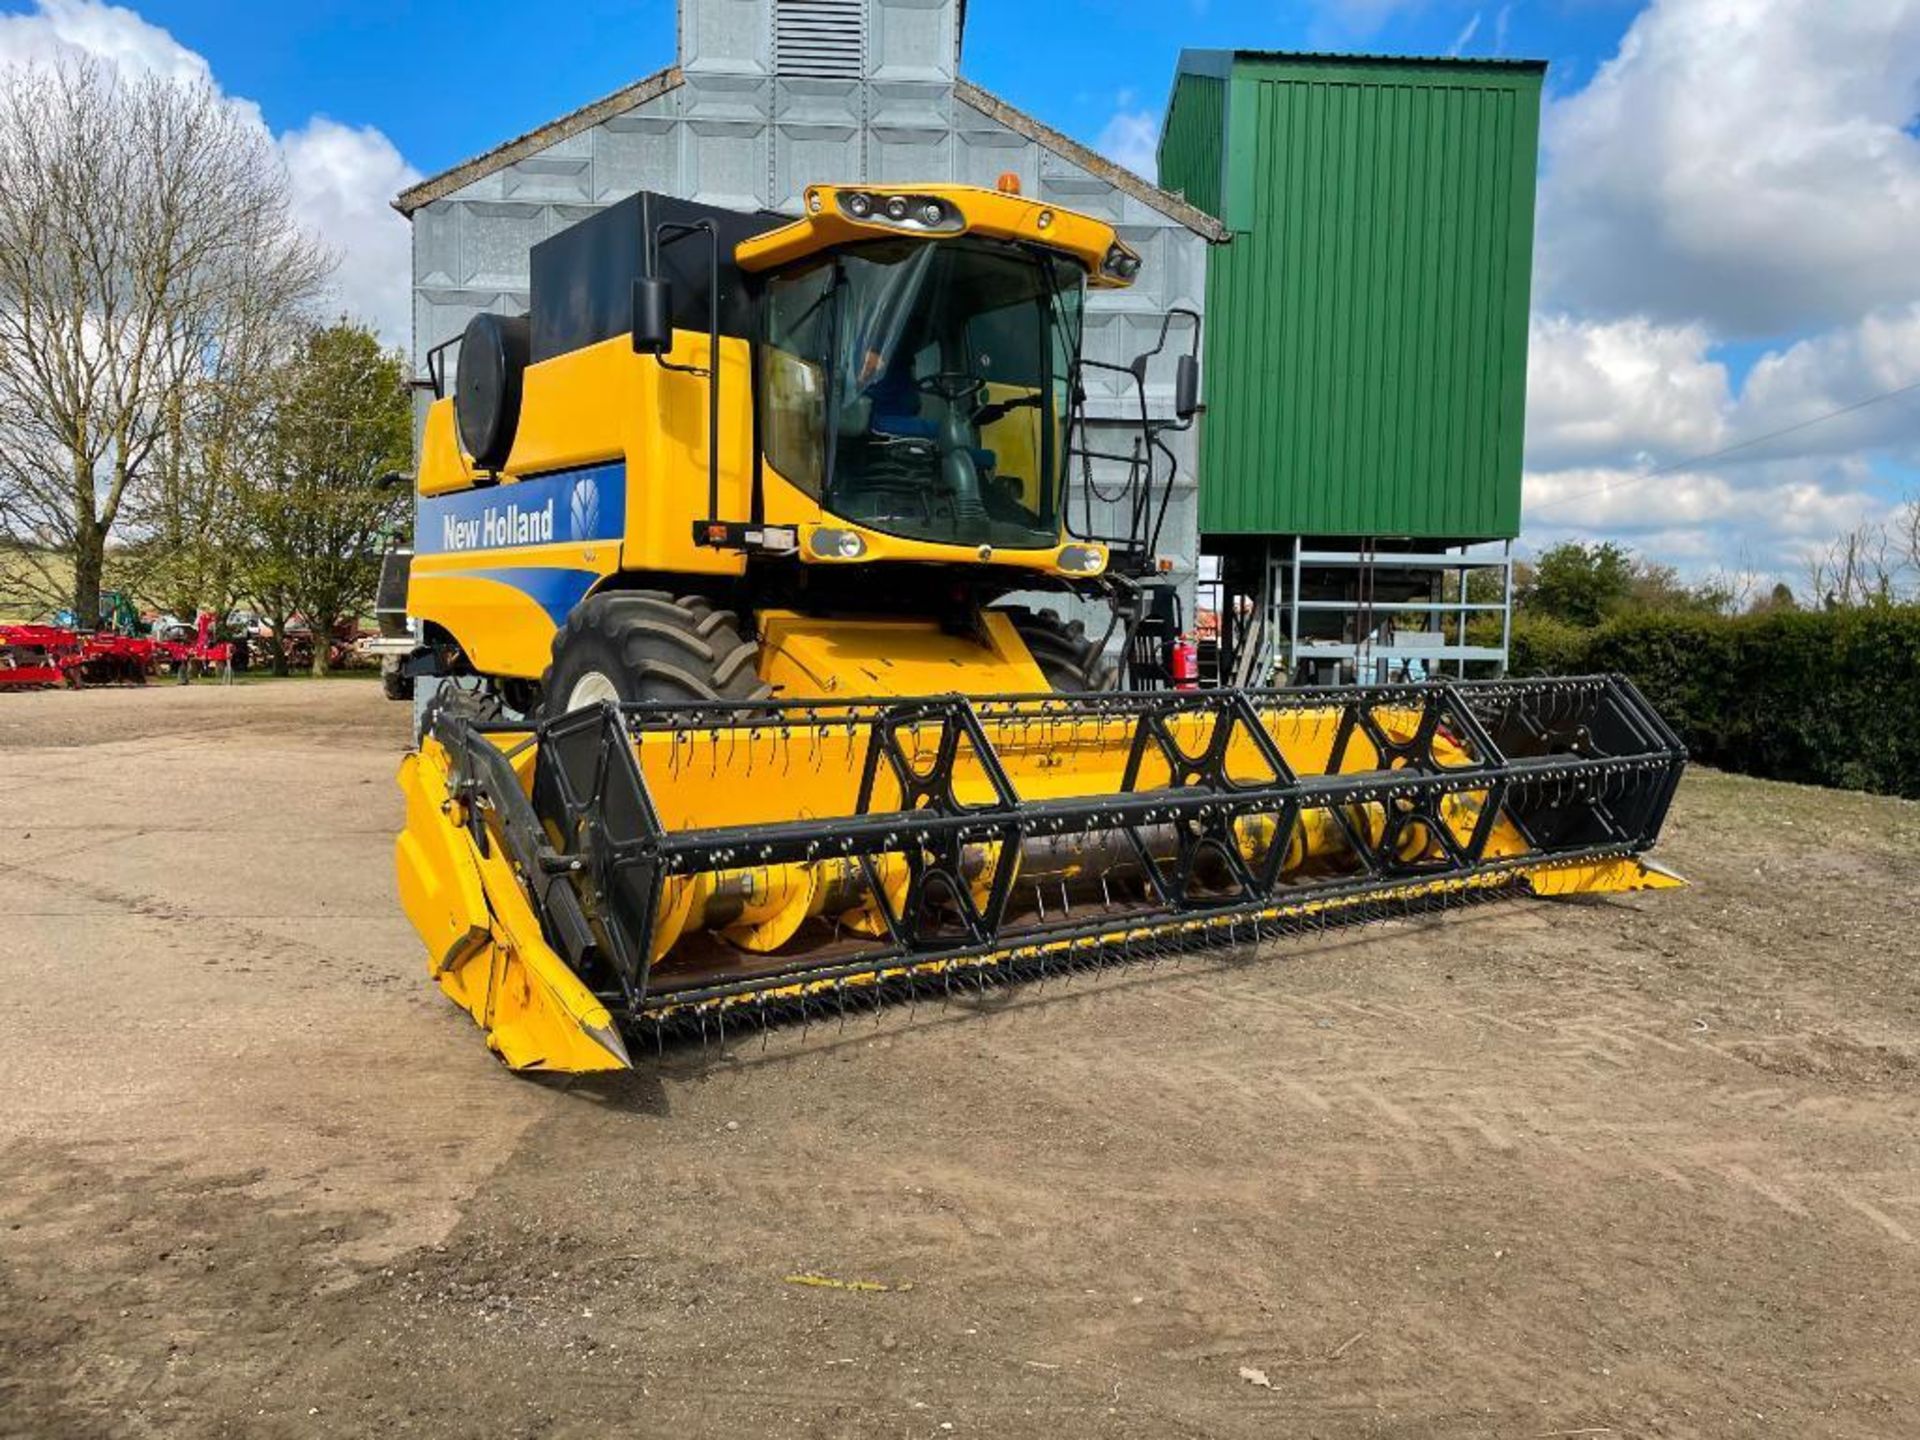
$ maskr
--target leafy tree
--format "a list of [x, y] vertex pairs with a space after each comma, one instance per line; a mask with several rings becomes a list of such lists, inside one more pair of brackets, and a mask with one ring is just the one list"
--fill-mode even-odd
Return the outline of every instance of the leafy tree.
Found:
[[1636, 570], [1630, 552], [1611, 541], [1588, 546], [1570, 540], [1556, 545], [1539, 555], [1531, 582], [1519, 598], [1520, 605], [1530, 613], [1577, 626], [1595, 626], [1624, 607], [1631, 596]]
[[1684, 584], [1673, 567], [1631, 558], [1629, 562], [1630, 577], [1625, 602], [1618, 608], [1663, 613], [1720, 614], [1728, 611], [1734, 600], [1734, 586], [1725, 576], [1715, 575], [1695, 585]]
[[274, 631], [275, 669], [285, 669], [285, 633], [296, 614], [306, 620], [313, 637], [313, 674], [327, 673], [329, 639], [341, 623], [362, 615], [374, 598], [385, 532], [401, 518], [409, 493], [380, 483], [384, 476], [407, 465], [411, 444], [411, 405], [402, 356], [383, 350], [372, 331], [344, 320], [311, 333], [278, 375], [264, 463], [248, 485], [246, 500], [248, 594]]
[[1527, 615], [1568, 625], [1589, 628], [1626, 613], [1683, 614], [1723, 614], [1736, 607], [1736, 581], [1720, 575], [1690, 586], [1681, 580], [1675, 568], [1642, 560], [1612, 541], [1589, 545], [1569, 541], [1553, 546], [1541, 555], [1531, 573], [1525, 574], [1516, 566], [1516, 606]]

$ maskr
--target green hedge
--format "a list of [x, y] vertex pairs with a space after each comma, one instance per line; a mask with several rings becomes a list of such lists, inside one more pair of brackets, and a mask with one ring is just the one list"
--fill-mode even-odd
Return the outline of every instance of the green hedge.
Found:
[[1920, 606], [1826, 612], [1780, 612], [1735, 618], [1631, 613], [1589, 631], [1540, 619], [1516, 619], [1511, 665], [1516, 674], [1619, 672], [1631, 678], [1704, 763], [1759, 776], [1920, 798]]

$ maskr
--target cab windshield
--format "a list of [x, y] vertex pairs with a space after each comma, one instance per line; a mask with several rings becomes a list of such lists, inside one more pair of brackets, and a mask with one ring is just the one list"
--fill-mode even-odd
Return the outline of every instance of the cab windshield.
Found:
[[880, 531], [934, 542], [1036, 548], [1058, 543], [1064, 481], [1070, 369], [1079, 346], [1084, 272], [1062, 257], [1023, 247], [956, 240], [880, 242], [816, 260], [769, 282], [760, 378], [761, 430], [767, 460], [780, 474], [820, 498], [829, 512]]

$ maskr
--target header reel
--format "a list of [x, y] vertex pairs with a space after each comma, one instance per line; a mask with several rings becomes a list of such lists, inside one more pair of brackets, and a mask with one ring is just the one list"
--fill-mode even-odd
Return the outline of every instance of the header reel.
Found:
[[1678, 883], [1638, 858], [1655, 841], [1685, 761], [1683, 747], [1624, 678], [1589, 678], [1294, 690], [604, 706], [526, 729], [444, 715], [401, 775], [414, 821], [401, 841], [402, 892], [414, 922], [438, 949], [437, 976], [517, 1068], [617, 1068], [629, 1062], [618, 1036], [720, 1026], [933, 989], [1075, 970], [1178, 947], [1255, 940], [1292, 929], [1496, 893], [1614, 891]]

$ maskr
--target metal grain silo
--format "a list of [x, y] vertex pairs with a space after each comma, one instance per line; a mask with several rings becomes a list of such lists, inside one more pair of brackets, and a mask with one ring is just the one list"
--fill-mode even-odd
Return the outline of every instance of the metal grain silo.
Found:
[[[1244, 675], [1274, 665], [1293, 675], [1416, 673], [1505, 658], [1507, 543], [1518, 534], [1538, 118], [1544, 63], [1390, 58], [1237, 51], [1185, 51], [1181, 57], [1160, 145], [1160, 183], [1223, 220], [1233, 239], [1210, 256], [1199, 529], [1237, 601], [1223, 600], [1223, 614], [1247, 613], [1239, 646]], [[1465, 634], [1471, 603], [1501, 615], [1500, 636]], [[1467, 570], [1494, 572], [1463, 601]]]

